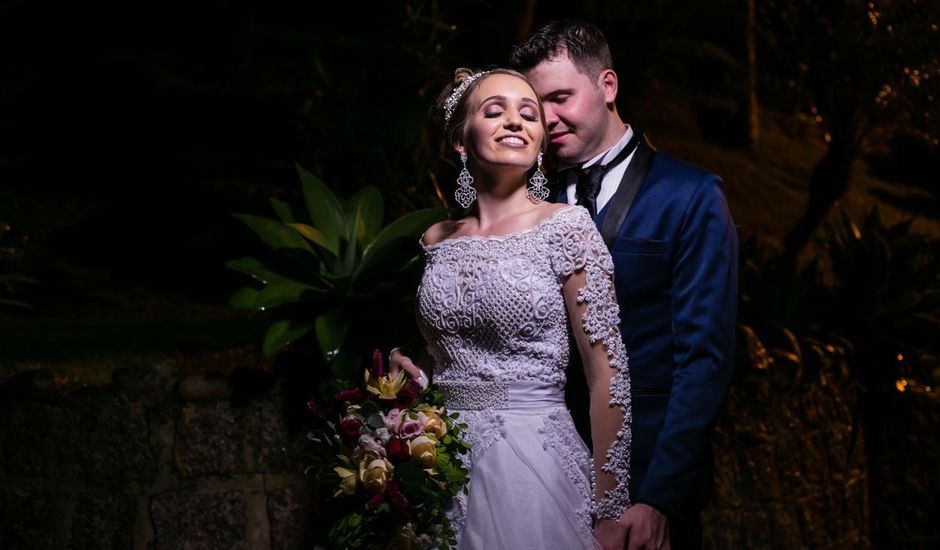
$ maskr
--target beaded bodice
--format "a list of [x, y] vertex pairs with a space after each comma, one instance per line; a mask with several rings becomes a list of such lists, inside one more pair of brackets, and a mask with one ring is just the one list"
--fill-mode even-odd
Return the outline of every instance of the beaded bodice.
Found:
[[561, 290], [562, 281], [555, 264], [560, 260], [552, 250], [558, 250], [564, 227], [578, 212], [569, 208], [562, 210], [530, 229], [499, 237], [459, 237], [426, 247], [427, 264], [418, 293], [418, 317], [429, 351], [435, 360], [434, 380], [442, 382], [538, 381], [563, 386], [569, 357], [569, 346], [566, 309]]

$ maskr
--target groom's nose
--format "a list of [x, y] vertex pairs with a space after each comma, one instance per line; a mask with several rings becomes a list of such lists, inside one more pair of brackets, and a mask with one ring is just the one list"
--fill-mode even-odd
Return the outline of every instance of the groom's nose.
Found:
[[546, 121], [546, 125], [550, 131], [559, 121], [559, 118], [554, 111], [554, 109], [546, 104], [544, 104], [543, 107], [545, 115]]

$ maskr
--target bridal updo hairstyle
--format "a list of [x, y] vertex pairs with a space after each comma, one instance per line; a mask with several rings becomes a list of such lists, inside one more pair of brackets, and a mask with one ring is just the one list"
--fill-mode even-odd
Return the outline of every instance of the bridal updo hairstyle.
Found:
[[[452, 93], [464, 82], [482, 71], [465, 68], [458, 68], [455, 72], [453, 78], [444, 88], [438, 97], [436, 104], [436, 110], [443, 133], [445, 145], [449, 148], [466, 143], [467, 123], [471, 114], [468, 102], [469, 98], [480, 83], [492, 75], [503, 74], [519, 78], [532, 88], [527, 78], [522, 74], [514, 70], [505, 68], [497, 68], [488, 70], [485, 75], [477, 77], [464, 91], [453, 108], [452, 116], [449, 121], [445, 121], [445, 106]], [[545, 125], [545, 115], [541, 101], [535, 93], [541, 121], [544, 130], [541, 151], [546, 151], [548, 144], [548, 131]]]

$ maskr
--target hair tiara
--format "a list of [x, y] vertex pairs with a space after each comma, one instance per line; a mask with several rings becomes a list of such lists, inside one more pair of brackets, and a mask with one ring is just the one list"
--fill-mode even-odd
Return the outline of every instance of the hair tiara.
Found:
[[449, 125], [455, 108], [469, 87], [477, 80], [491, 71], [482, 71], [477, 73], [470, 75], [453, 90], [444, 103], [444, 125], [446, 129]]

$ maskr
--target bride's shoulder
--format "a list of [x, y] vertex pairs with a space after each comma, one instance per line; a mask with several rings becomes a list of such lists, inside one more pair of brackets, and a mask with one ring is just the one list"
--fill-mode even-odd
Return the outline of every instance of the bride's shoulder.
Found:
[[421, 238], [421, 242], [426, 246], [435, 245], [455, 234], [461, 227], [464, 223], [464, 220], [442, 220], [430, 226], [424, 233]]
[[566, 224], [574, 222], [576, 224], [586, 219], [593, 224], [589, 215], [584, 207], [562, 203], [545, 204], [540, 213], [540, 218], [538, 223], [553, 222], [556, 224]]

